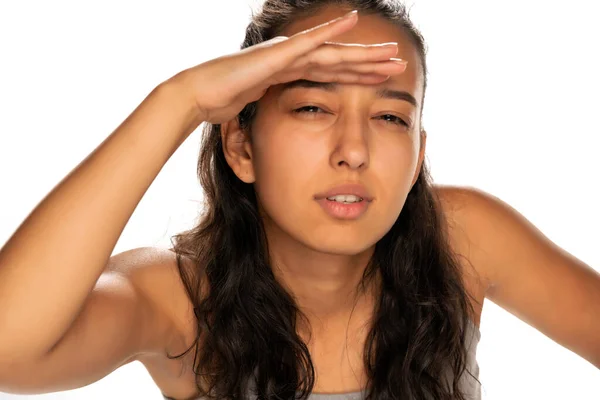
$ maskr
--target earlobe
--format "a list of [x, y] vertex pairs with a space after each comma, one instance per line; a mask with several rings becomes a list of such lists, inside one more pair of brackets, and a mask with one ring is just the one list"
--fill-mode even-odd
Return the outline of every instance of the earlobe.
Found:
[[253, 183], [255, 179], [252, 160], [252, 151], [248, 133], [240, 128], [238, 117], [225, 123], [221, 124], [221, 136], [223, 151], [228, 164], [239, 179], [246, 183]]

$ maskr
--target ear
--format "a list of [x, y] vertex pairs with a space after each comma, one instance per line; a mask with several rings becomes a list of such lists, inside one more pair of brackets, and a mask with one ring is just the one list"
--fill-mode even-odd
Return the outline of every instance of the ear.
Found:
[[418, 162], [413, 179], [411, 186], [414, 185], [420, 173], [424, 159], [425, 154], [426, 142], [427, 135], [425, 130], [421, 128], [420, 139], [420, 146]]
[[252, 152], [250, 136], [246, 131], [241, 129], [237, 117], [232, 120], [221, 124], [221, 137], [224, 155], [228, 164], [239, 179], [246, 183], [253, 183], [255, 180], [252, 158]]

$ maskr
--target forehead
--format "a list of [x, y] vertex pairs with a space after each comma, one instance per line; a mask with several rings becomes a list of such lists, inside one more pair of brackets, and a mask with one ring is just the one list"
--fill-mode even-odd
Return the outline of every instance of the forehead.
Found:
[[[330, 40], [343, 43], [372, 44], [391, 42], [398, 42], [398, 53], [396, 57], [409, 61], [404, 73], [392, 77], [388, 80], [388, 84], [396, 86], [410, 92], [420, 101], [422, 95], [423, 77], [418, 53], [406, 34], [400, 28], [384, 18], [376, 14], [367, 15], [359, 13], [359, 19], [356, 25], [350, 30]], [[297, 19], [283, 30], [279, 35], [290, 36], [341, 16], [350, 11], [350, 9], [333, 5], [324, 8], [306, 17]]]

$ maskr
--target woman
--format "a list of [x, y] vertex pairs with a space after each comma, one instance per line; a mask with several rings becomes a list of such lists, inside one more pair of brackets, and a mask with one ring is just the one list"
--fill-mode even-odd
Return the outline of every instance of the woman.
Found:
[[[0, 288], [3, 292], [1, 321], [12, 321], [0, 334], [0, 389], [10, 391], [51, 391], [88, 384], [129, 361], [142, 360], [166, 396], [184, 399], [211, 392], [219, 399], [247, 394], [254, 375], [260, 397], [290, 397], [294, 393], [350, 393], [369, 388], [372, 398], [462, 398], [477, 395], [474, 349], [483, 296], [513, 309], [598, 366], [598, 316], [598, 276], [590, 268], [556, 250], [498, 201], [478, 191], [432, 186], [423, 161], [426, 137], [420, 123], [426, 73], [422, 40], [409, 24], [377, 2], [348, 1], [343, 6], [309, 1], [305, 9], [278, 9], [274, 0], [249, 28], [243, 52], [188, 69], [158, 87], [126, 121], [36, 208], [0, 252]], [[113, 257], [105, 264], [129, 216], [164, 163], [187, 136], [202, 122], [209, 122], [199, 166], [207, 198], [207, 212], [198, 228], [178, 236], [172, 253], [142, 248]], [[579, 309], [546, 294], [563, 292], [577, 288]], [[104, 226], [86, 240], [74, 237], [79, 226]], [[357, 7], [361, 18], [354, 15], [311, 31], [306, 30], [343, 14]], [[349, 44], [399, 43], [385, 46], [344, 46], [327, 41]], [[528, 297], [547, 299], [544, 307], [528, 302]], [[82, 241], [66, 247], [65, 236]], [[386, 61], [397, 56], [409, 63]], [[43, 223], [44, 236], [34, 234]], [[550, 264], [556, 274], [546, 274]]]

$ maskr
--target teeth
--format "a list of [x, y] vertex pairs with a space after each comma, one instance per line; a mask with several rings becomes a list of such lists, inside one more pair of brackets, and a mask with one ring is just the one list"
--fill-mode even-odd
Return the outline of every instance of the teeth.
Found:
[[335, 201], [345, 203], [353, 203], [358, 202], [363, 200], [363, 199], [357, 196], [353, 195], [339, 195], [335, 196], [329, 197], [326, 199], [333, 201]]

